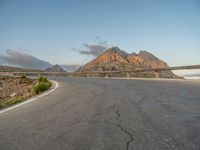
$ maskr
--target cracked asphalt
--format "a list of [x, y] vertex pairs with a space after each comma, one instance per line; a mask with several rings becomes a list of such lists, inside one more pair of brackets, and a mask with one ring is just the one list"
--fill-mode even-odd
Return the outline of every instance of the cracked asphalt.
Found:
[[138, 79], [128, 80], [106, 79], [84, 78], [53, 78], [60, 83], [59, 88], [52, 93], [42, 98], [12, 110], [0, 114], [0, 150], [200, 150], [200, 81], [160, 80], [152, 80]]

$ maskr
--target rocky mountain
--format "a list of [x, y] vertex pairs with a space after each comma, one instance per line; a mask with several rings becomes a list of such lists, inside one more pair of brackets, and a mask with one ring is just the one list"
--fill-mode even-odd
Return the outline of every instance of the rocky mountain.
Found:
[[57, 65], [54, 65], [51, 67], [45, 69], [45, 71], [50, 72], [66, 72], [62, 67], [56, 64]]
[[[95, 59], [85, 65], [81, 67], [77, 70], [78, 72], [95, 71], [111, 71], [130, 70], [142, 69], [161, 68], [167, 68], [169, 67], [166, 62], [163, 61], [156, 57], [152, 54], [146, 51], [140, 51], [138, 54], [134, 53], [129, 54], [124, 51], [121, 50], [117, 47], [112, 47], [107, 50], [102, 54]], [[155, 78], [153, 77], [166, 78], [178, 78], [178, 76], [177, 76], [170, 71], [161, 71], [157, 72], [153, 71], [149, 72], [150, 71], [146, 72], [133, 72], [129, 74], [129, 77], [150, 77]], [[105, 74], [103, 75], [109, 76], [113, 76], [126, 77], [128, 73], [113, 73], [111, 74]], [[102, 76], [99, 74], [95, 73], [91, 76]]]

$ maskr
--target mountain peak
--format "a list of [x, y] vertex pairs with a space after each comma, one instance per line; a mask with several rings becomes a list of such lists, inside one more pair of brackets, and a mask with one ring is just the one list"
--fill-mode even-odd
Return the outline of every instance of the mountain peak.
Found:
[[107, 53], [112, 53], [120, 55], [125, 58], [128, 56], [128, 53], [127, 53], [119, 48], [117, 47], [113, 47], [109, 48], [108, 50], [106, 50], [104, 54]]
[[155, 56], [153, 54], [145, 50], [141, 50], [140, 49], [139, 54], [148, 55], [150, 55]]
[[55, 65], [54, 65], [50, 67], [45, 69], [45, 71], [54, 72], [66, 72], [62, 67], [57, 64]]
[[153, 61], [156, 61], [154, 60], [159, 61], [159, 59], [151, 53], [147, 51], [143, 50], [141, 50], [138, 55], [145, 57], [149, 57], [147, 58]]
[[114, 53], [119, 52], [122, 51], [117, 47], [112, 47], [110, 48], [106, 51], [111, 52], [116, 52]]

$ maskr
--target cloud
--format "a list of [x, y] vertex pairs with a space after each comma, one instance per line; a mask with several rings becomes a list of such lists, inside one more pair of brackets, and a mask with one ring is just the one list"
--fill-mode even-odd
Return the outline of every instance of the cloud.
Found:
[[87, 47], [87, 50], [80, 50], [79, 53], [82, 54], [89, 55], [98, 56], [102, 53], [107, 49], [108, 49], [108, 47], [103, 45], [90, 45], [86, 43], [83, 44], [86, 49]]
[[49, 62], [45, 61], [28, 54], [16, 51], [16, 50], [9, 49], [7, 50], [6, 51], [6, 55], [4, 55], [0, 56], [0, 64], [2, 65], [6, 65], [4, 64], [8, 65], [22, 67], [26, 68], [39, 69], [44, 69], [48, 67], [52, 66]]
[[104, 51], [108, 49], [108, 46], [107, 41], [103, 40], [99, 37], [94, 38], [97, 40], [97, 44], [92, 44], [84, 43], [83, 45], [85, 49], [86, 50], [82, 50], [73, 48], [73, 50], [77, 51], [81, 54], [86, 55], [90, 55], [96, 57], [103, 53]]
[[97, 40], [97, 41], [99, 45], [108, 45], [107, 42], [107, 41], [100, 39], [102, 38], [98, 36], [94, 38]]

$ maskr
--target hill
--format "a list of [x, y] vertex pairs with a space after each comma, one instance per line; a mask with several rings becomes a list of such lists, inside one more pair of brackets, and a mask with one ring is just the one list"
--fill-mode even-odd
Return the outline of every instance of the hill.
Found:
[[66, 72], [62, 67], [56, 64], [57, 65], [54, 65], [50, 67], [45, 69], [45, 71], [52, 72]]
[[[146, 51], [140, 51], [138, 54], [134, 53], [129, 54], [124, 51], [121, 50], [117, 47], [112, 47], [107, 50], [102, 54], [95, 59], [83, 66], [78, 69], [77, 72], [81, 72], [94, 71], [92, 72], [99, 71], [110, 71], [131, 70], [144, 69], [159, 68], [169, 68], [168, 64], [165, 62], [156, 57], [152, 54]], [[129, 77], [146, 77], [153, 78], [157, 77], [162, 78], [180, 78], [174, 74], [170, 71], [162, 71], [158, 72], [152, 71], [150, 72], [133, 72], [129, 74]], [[126, 77], [128, 73], [108, 73], [110, 74], [105, 74], [106, 76], [117, 77]], [[102, 76], [102, 74], [99, 74], [95, 73], [90, 76]]]
[[8, 66], [0, 66], [0, 72], [42, 72], [42, 70], [31, 69], [18, 67]]

